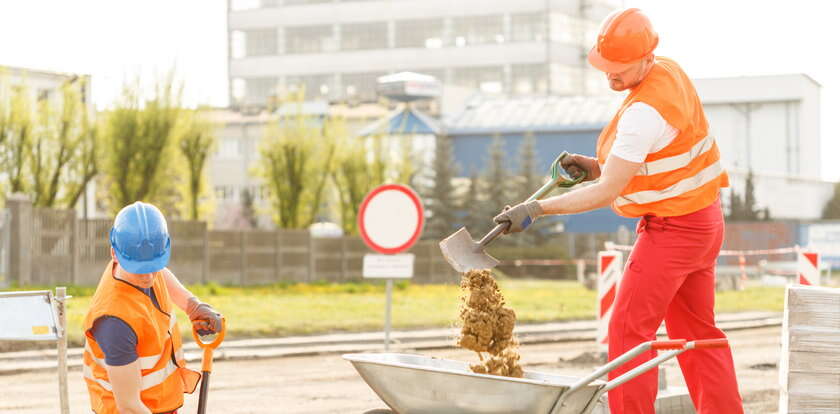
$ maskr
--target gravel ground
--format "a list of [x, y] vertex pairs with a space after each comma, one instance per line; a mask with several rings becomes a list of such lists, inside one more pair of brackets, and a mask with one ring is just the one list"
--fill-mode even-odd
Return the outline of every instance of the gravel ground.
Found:
[[[369, 409], [385, 406], [356, 373], [352, 366], [337, 355], [317, 356], [244, 361], [221, 361], [214, 364], [208, 412], [214, 413], [235, 414], [260, 413], [361, 413]], [[739, 379], [747, 414], [776, 414], [778, 405], [778, 364], [780, 348], [780, 328], [764, 328], [733, 332], [730, 336], [733, 346]], [[0, 376], [0, 412], [17, 414], [58, 413], [57, 382], [53, 371]], [[583, 376], [595, 366], [587, 355], [596, 349], [593, 343], [572, 343], [528, 345], [520, 348], [524, 369]], [[70, 374], [70, 393], [71, 413], [89, 413], [88, 398], [80, 370], [72, 370]], [[459, 350], [423, 351], [427, 355], [476, 362], [475, 354]], [[683, 381], [676, 363], [669, 363], [666, 369], [670, 385], [682, 385]], [[197, 393], [188, 397], [182, 413], [196, 412]]]

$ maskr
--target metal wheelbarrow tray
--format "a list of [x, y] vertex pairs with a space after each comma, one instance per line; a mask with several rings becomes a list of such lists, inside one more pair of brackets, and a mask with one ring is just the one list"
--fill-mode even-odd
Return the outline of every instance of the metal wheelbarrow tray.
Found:
[[[641, 344], [583, 378], [527, 371], [522, 379], [472, 373], [467, 363], [418, 355], [390, 353], [368, 353], [344, 355], [344, 359], [350, 361], [362, 377], [378, 396], [397, 414], [589, 414], [595, 408], [601, 396], [608, 391], [689, 349], [702, 348], [728, 347], [726, 338], [688, 342], [681, 340], [652, 341]], [[597, 379], [650, 349], [668, 351], [608, 382]]]

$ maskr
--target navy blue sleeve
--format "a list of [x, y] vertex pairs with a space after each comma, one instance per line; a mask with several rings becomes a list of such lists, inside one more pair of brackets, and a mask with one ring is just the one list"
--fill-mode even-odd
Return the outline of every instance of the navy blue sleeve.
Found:
[[123, 366], [131, 363], [138, 359], [136, 348], [138, 341], [135, 332], [122, 320], [118, 318], [110, 316], [104, 316], [95, 321], [92, 329], [95, 340], [104, 353], [106, 363], [111, 366]]

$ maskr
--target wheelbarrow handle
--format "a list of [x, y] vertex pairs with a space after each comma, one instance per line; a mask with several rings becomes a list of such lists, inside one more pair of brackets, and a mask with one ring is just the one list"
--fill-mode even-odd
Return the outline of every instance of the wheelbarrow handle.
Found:
[[688, 341], [683, 339], [650, 341], [640, 344], [599, 368], [592, 373], [576, 382], [558, 398], [552, 413], [557, 412], [569, 396], [590, 384], [597, 379], [634, 359], [643, 353], [653, 350], [667, 350], [646, 362], [609, 381], [596, 392], [583, 414], [588, 414], [594, 407], [597, 400], [605, 393], [615, 388], [684, 352], [693, 349], [725, 348], [729, 346], [729, 341], [725, 338]]

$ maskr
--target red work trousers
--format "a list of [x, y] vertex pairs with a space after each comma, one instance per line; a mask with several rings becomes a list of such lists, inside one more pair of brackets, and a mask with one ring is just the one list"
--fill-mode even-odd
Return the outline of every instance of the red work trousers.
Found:
[[[637, 226], [638, 238], [628, 260], [615, 302], [609, 326], [609, 359], [613, 359], [641, 343], [655, 339], [656, 332], [664, 318], [669, 338], [686, 340], [722, 338], [726, 335], [715, 326], [714, 313], [715, 287], [715, 264], [723, 242], [724, 224], [719, 200], [708, 207], [688, 215], [673, 217], [643, 216]], [[677, 357], [697, 414], [742, 414], [743, 410], [730, 348], [689, 350]], [[654, 404], [658, 387], [658, 369], [653, 369], [609, 392], [610, 414], [654, 414]], [[650, 351], [609, 374], [610, 380], [655, 356], [656, 351]]]

